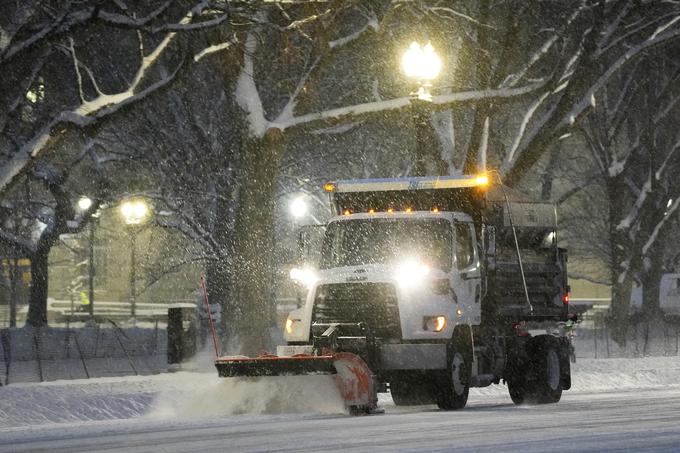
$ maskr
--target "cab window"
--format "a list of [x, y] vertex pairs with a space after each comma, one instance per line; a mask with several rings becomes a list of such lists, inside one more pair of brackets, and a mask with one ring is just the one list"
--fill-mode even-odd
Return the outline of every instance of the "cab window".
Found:
[[456, 222], [455, 225], [456, 247], [456, 266], [459, 270], [464, 269], [473, 264], [474, 258], [474, 247], [471, 229], [469, 224]]

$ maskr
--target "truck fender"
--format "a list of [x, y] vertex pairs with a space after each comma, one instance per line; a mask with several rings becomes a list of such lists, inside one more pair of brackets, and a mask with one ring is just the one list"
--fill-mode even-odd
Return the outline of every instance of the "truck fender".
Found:
[[457, 349], [463, 349], [463, 353], [465, 357], [466, 362], [471, 364], [473, 359], [473, 341], [470, 326], [464, 324], [455, 326], [451, 339], [447, 345], [447, 361], [450, 361], [453, 356], [453, 352]]

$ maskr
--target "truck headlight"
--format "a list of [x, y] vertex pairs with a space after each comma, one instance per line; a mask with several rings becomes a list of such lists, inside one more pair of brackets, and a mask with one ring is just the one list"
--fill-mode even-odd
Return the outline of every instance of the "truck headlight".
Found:
[[425, 279], [430, 272], [430, 266], [416, 260], [409, 260], [401, 263], [397, 268], [396, 274], [397, 282], [404, 287], [414, 287], [420, 285]]
[[308, 288], [310, 288], [315, 284], [318, 279], [315, 272], [311, 269], [307, 268], [292, 268], [289, 274], [290, 278], [297, 283], [302, 285]]
[[285, 329], [288, 334], [292, 334], [296, 323], [301, 321], [301, 319], [295, 319], [288, 317], [285, 324]]
[[428, 331], [441, 332], [446, 326], [446, 317], [442, 315], [437, 315], [439, 316], [434, 316], [424, 317], [423, 322], [423, 329]]

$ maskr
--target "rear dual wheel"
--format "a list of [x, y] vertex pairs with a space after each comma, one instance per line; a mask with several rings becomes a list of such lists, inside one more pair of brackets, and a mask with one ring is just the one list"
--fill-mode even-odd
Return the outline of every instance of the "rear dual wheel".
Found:
[[538, 338], [537, 343], [533, 351], [530, 364], [521, 373], [517, 373], [508, 379], [507, 383], [510, 396], [514, 404], [545, 404], [556, 403], [561, 399], [562, 391], [561, 367], [559, 353], [554, 342]]

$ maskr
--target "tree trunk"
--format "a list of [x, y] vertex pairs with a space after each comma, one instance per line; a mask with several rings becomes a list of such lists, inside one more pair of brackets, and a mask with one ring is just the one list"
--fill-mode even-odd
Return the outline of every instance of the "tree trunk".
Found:
[[10, 273], [9, 280], [10, 289], [9, 312], [9, 328], [16, 328], [17, 316], [18, 288], [19, 278], [20, 280], [19, 267], [19, 260], [15, 255], [12, 259], [8, 260]]
[[410, 176], [418, 176], [437, 175], [442, 176], [448, 174], [448, 167], [449, 163], [442, 160], [441, 145], [437, 137], [437, 134], [431, 122], [432, 106], [429, 101], [418, 99], [411, 99], [411, 112], [413, 120], [415, 141], [415, 156]]
[[643, 264], [643, 272], [641, 273], [642, 289], [642, 311], [645, 319], [649, 320], [655, 318], [660, 318], [661, 313], [660, 308], [660, 283], [663, 272], [663, 260], [661, 246], [660, 248], [657, 241], [648, 251], [647, 255]]
[[26, 324], [36, 327], [41, 327], [47, 325], [47, 307], [48, 285], [48, 257], [51, 246], [40, 242], [35, 253], [30, 256], [31, 262], [31, 285], [29, 301], [29, 309]]
[[268, 130], [262, 140], [250, 139], [245, 142], [244, 149], [246, 154], [236, 225], [236, 234], [234, 252], [235, 302], [239, 308], [233, 320], [226, 319], [226, 322], [232, 322], [238, 334], [242, 353], [248, 355], [256, 355], [264, 348], [268, 348], [270, 340], [269, 329], [273, 324], [275, 311], [274, 301], [270, 298], [273, 276], [272, 267], [274, 232], [273, 224], [274, 198], [280, 161], [283, 153], [283, 133], [278, 129], [273, 128]]
[[624, 345], [628, 328], [628, 322], [633, 276], [635, 271], [632, 267], [634, 263], [629, 258], [629, 249], [631, 241], [627, 235], [627, 230], [621, 230], [617, 228], [621, 213], [625, 212], [623, 199], [624, 189], [622, 176], [609, 181], [607, 185], [607, 191], [609, 202], [609, 220], [608, 218], [611, 261], [610, 265], [612, 290], [610, 327], [612, 332], [612, 337], [619, 345]]
[[[230, 200], [225, 197], [215, 197], [214, 203], [211, 207], [214, 211], [214, 224], [212, 228], [212, 236], [218, 244], [224, 246], [219, 259], [208, 262], [206, 269], [206, 277], [210, 304], [220, 304], [221, 308], [221, 336], [223, 340], [222, 350], [229, 354], [237, 352], [231, 342], [238, 336], [233, 320], [240, 319], [240, 309], [233, 296], [233, 262], [228, 260], [234, 255], [229, 249], [232, 238], [232, 225], [230, 219]], [[219, 187], [227, 187], [220, 184]]]

